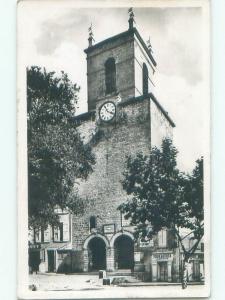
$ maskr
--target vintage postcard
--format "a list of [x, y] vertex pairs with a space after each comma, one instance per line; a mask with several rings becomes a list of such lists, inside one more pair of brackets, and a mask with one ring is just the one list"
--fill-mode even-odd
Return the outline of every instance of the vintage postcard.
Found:
[[207, 297], [210, 293], [210, 84], [209, 1], [168, 1], [132, 1], [20, 0], [18, 4], [17, 37], [18, 69], [17, 79], [18, 115], [18, 297], [22, 299], [167, 298]]

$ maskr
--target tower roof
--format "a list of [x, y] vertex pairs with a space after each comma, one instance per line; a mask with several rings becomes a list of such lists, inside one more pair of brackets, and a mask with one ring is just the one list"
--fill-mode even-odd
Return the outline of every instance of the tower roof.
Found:
[[134, 37], [135, 36], [139, 41], [150, 59], [153, 65], [156, 66], [157, 64], [151, 52], [144, 41], [136, 28], [135, 27], [126, 31], [111, 37], [100, 42], [95, 44], [95, 45], [90, 46], [83, 51], [87, 54], [92, 52], [92, 51], [101, 47], [105, 44], [110, 43], [120, 38], [130, 36]]

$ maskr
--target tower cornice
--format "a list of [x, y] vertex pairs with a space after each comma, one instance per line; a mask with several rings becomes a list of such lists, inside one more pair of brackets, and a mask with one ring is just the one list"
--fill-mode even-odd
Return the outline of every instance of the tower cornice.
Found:
[[85, 53], [88, 54], [97, 49], [102, 47], [102, 46], [112, 42], [120, 38], [128, 37], [129, 36], [133, 37], [136, 36], [136, 37], [139, 41], [150, 59], [153, 65], [156, 66], [157, 64], [151, 52], [147, 46], [143, 39], [136, 28], [135, 27], [133, 28], [106, 39], [89, 47], [84, 50]]

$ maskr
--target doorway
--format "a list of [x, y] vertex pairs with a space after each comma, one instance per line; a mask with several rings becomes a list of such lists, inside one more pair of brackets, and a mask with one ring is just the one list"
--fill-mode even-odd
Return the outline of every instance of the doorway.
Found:
[[161, 282], [167, 282], [168, 280], [168, 268], [166, 260], [165, 262], [158, 262], [158, 280]]
[[89, 271], [95, 271], [103, 269], [103, 270], [106, 269], [106, 247], [105, 243], [101, 238], [95, 237], [92, 239], [91, 239], [88, 245], [88, 259], [89, 263], [88, 268]]
[[29, 266], [31, 273], [39, 271], [40, 257], [40, 253], [39, 249], [38, 251], [36, 250], [32, 250], [34, 251], [29, 251]]
[[120, 235], [116, 240], [114, 244], [115, 250], [115, 259], [116, 269], [133, 269], [134, 265], [134, 245], [133, 240], [129, 237], [125, 235]]
[[48, 250], [48, 272], [55, 272], [55, 259], [54, 250]]

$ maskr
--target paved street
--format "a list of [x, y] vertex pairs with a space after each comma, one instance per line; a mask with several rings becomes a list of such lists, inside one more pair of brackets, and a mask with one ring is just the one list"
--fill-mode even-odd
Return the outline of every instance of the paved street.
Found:
[[45, 291], [43, 290], [52, 291], [61, 291], [80, 290], [99, 289], [103, 289], [102, 280], [98, 279], [98, 275], [71, 275], [57, 274], [53, 274], [49, 273], [51, 274], [34, 274], [30, 275], [29, 280], [29, 284], [34, 284], [37, 288], [37, 290], [40, 290]]
[[[38, 290], [32, 292], [34, 297], [38, 296], [38, 293], [46, 291], [50, 292], [52, 295], [58, 292], [66, 292], [67, 297], [70, 298], [73, 296], [75, 298], [83, 297], [88, 298], [98, 297], [100, 298], [107, 297], [111, 298], [116, 297], [129, 297], [133, 298], [138, 296], [139, 297], [157, 297], [158, 293], [163, 297], [172, 297], [180, 295], [184, 297], [188, 297], [191, 295], [196, 296], [206, 288], [202, 285], [190, 285], [186, 290], [182, 290], [180, 285], [175, 284], [163, 285], [160, 286], [151, 284], [138, 286], [138, 284], [134, 286], [103, 286], [102, 279], [99, 279], [97, 275], [91, 275], [89, 274], [85, 275], [75, 274], [71, 275], [57, 274], [50, 273], [48, 274], [33, 274], [29, 276], [29, 284], [35, 284]], [[207, 295], [207, 291], [205, 290], [205, 291]]]

